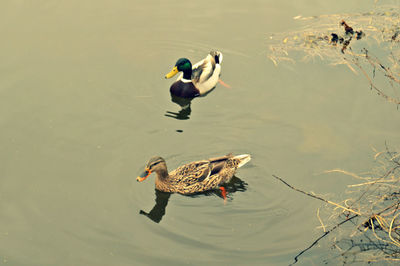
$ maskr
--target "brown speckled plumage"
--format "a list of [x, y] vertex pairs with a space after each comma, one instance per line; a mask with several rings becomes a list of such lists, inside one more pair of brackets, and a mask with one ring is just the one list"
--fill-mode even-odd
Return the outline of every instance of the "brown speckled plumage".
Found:
[[154, 157], [150, 159], [146, 167], [149, 171], [149, 173], [153, 172], [157, 173], [155, 184], [157, 189], [161, 191], [174, 193], [187, 194], [191, 194], [205, 191], [215, 189], [224, 183], [228, 182], [233, 176], [236, 170], [250, 160], [250, 155], [243, 155], [233, 156], [231, 153], [225, 156], [199, 161], [192, 162], [179, 167], [169, 173], [168, 173], [165, 161], [160, 157]]

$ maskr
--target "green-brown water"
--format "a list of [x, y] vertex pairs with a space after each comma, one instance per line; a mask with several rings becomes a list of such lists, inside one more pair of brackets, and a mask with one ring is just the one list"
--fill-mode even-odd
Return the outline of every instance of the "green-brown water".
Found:
[[[399, 113], [396, 108], [371, 92], [364, 77], [355, 75], [345, 67], [333, 67], [321, 62], [296, 64], [289, 69], [283, 66], [275, 67], [266, 55], [268, 33], [296, 29], [293, 16], [356, 12], [373, 8], [373, 1], [251, 1], [27, 1], [19, 0], [0, 3], [0, 235], [0, 264], [9, 265], [198, 265], [288, 265], [294, 256], [318, 236], [316, 210], [320, 203], [295, 193], [272, 178], [271, 173], [281, 176], [291, 183], [308, 191], [340, 194], [348, 182], [348, 178], [321, 174], [325, 169], [342, 168], [357, 172], [369, 169], [373, 161], [371, 146], [382, 148], [385, 141], [396, 146], [400, 141]], [[171, 195], [162, 222], [156, 223], [138, 212], [149, 212], [155, 204], [154, 176], [139, 184], [135, 179], [152, 155], [162, 155], [171, 170], [183, 163], [230, 153], [251, 153], [253, 160], [238, 171], [237, 177], [247, 183], [245, 190], [232, 193], [226, 205], [217, 195], [190, 197]], [[196, 62], [204, 57], [212, 48], [223, 52], [222, 78], [232, 89], [219, 86], [206, 97], [192, 101], [190, 119], [180, 120], [165, 116], [167, 111], [178, 112], [179, 106], [171, 102], [169, 91], [171, 81], [163, 78], [181, 56]], [[329, 243], [322, 243], [319, 250], [304, 255], [303, 265], [320, 260], [318, 252], [329, 252]]]

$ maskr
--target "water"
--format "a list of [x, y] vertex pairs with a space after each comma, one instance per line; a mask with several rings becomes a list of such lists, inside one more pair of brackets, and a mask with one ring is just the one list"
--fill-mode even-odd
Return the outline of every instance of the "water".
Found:
[[[360, 172], [370, 169], [373, 163], [371, 146], [383, 149], [385, 141], [398, 146], [400, 125], [396, 108], [369, 90], [367, 82], [344, 67], [332, 67], [323, 62], [299, 63], [289, 68], [282, 66], [276, 67], [266, 57], [268, 33], [297, 29], [293, 16], [357, 12], [373, 8], [373, 1], [311, 1], [180, 1], [154, 2], [100, 1], [19, 1], [2, 1], [0, 5], [0, 71], [0, 161], [0, 265], [197, 265], [207, 263], [211, 265], [288, 265], [294, 256], [320, 235], [316, 213], [320, 203], [288, 189], [270, 175], [277, 174], [295, 186], [320, 193], [341, 194], [349, 180], [345, 176], [320, 174], [326, 169], [339, 168]], [[192, 197], [172, 195], [161, 203], [166, 212], [158, 224], [141, 213], [149, 213], [155, 204], [154, 175], [141, 184], [135, 180], [149, 158], [155, 155], [164, 156], [170, 170], [184, 163], [230, 153], [250, 153], [254, 159], [235, 174], [245, 183], [244, 188], [230, 194], [226, 206], [217, 193]], [[212, 49], [223, 51], [222, 79], [233, 88], [218, 87], [206, 97], [192, 101], [190, 114], [185, 121], [166, 116], [167, 112], [179, 112], [180, 107], [170, 100], [169, 87], [172, 81], [163, 79], [179, 57], [186, 57], [196, 63]], [[318, 259], [318, 252], [304, 254], [304, 265]], [[321, 252], [329, 252], [329, 243], [321, 243]]]

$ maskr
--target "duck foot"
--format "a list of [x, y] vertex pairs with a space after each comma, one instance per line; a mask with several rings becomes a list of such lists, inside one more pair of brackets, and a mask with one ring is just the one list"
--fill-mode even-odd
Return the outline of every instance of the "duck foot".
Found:
[[220, 79], [217, 81], [223, 86], [227, 88], [232, 88], [230, 85], [224, 82]]
[[226, 204], [227, 199], [226, 195], [227, 193], [225, 187], [222, 187], [222, 186], [218, 188], [221, 190], [221, 194], [224, 199], [224, 204]]

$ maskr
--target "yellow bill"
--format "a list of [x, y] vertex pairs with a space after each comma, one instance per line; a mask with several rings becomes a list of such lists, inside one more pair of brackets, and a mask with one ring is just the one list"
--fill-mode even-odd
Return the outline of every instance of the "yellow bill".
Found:
[[177, 68], [177, 66], [175, 66], [169, 73], [165, 75], [165, 78], [168, 79], [174, 76], [179, 72]]

